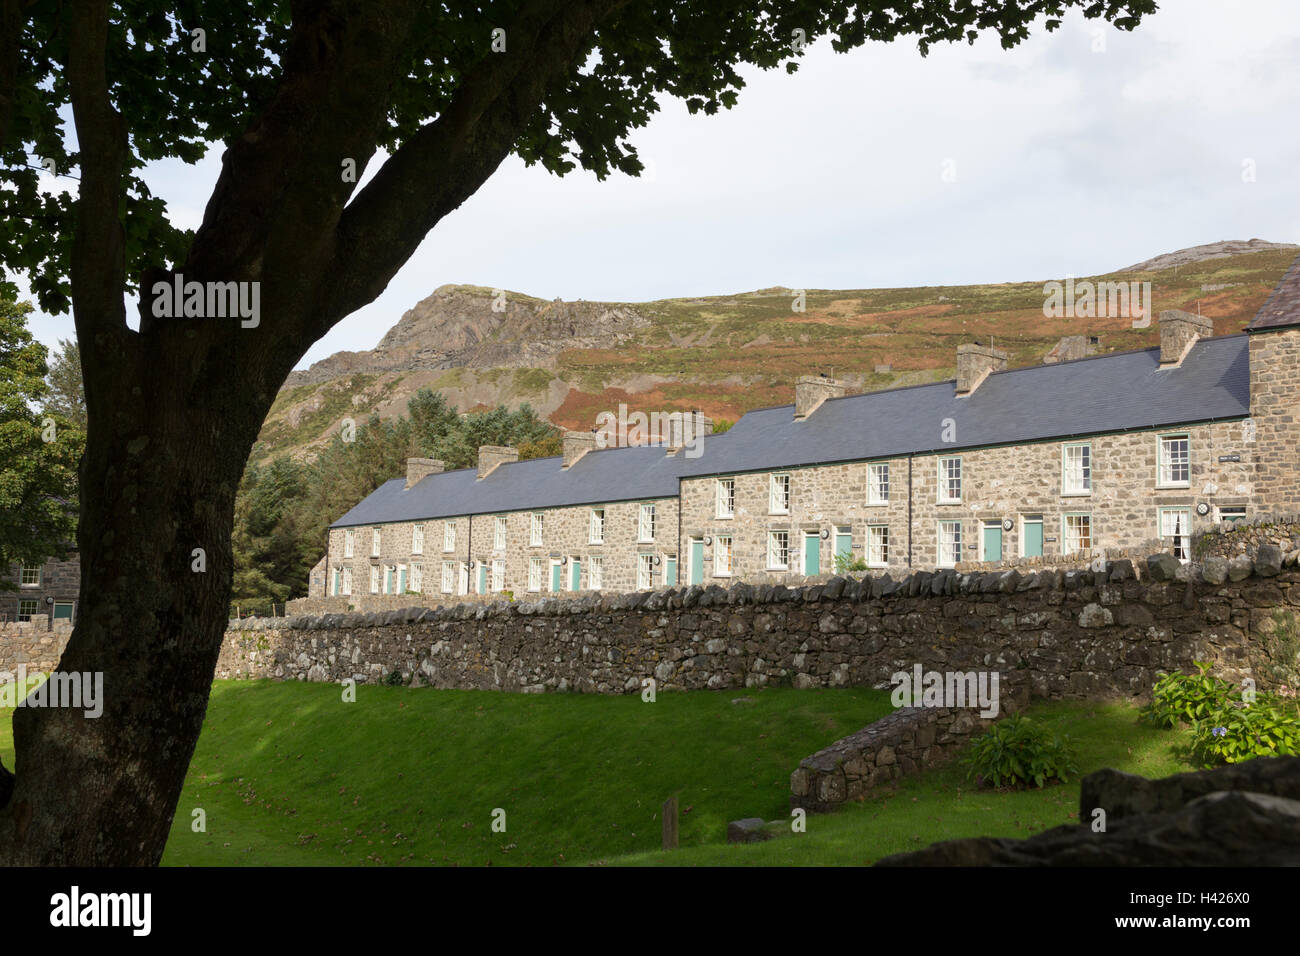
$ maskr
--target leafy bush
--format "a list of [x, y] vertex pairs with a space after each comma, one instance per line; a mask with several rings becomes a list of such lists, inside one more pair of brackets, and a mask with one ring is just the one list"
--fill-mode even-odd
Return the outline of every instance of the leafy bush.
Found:
[[836, 572], [841, 574], [849, 572], [868, 570], [868, 566], [864, 558], [854, 558], [848, 555], [841, 553], [836, 553], [834, 559]]
[[1153, 688], [1151, 702], [1140, 709], [1138, 718], [1146, 724], [1168, 729], [1176, 727], [1182, 723], [1191, 723], [1219, 710], [1223, 702], [1233, 695], [1235, 688], [1229, 682], [1209, 674], [1211, 664], [1204, 662], [1194, 662], [1198, 674], [1162, 673]]
[[1065, 782], [1079, 773], [1073, 745], [1068, 737], [1058, 736], [1042, 725], [1018, 714], [997, 723], [985, 734], [973, 741], [965, 760], [968, 770], [968, 779], [975, 779], [980, 785], [996, 787], [1026, 787], [1032, 784], [1040, 788], [1053, 778]]
[[1191, 747], [1191, 757], [1200, 765], [1208, 768], [1221, 763], [1236, 763], [1257, 757], [1300, 755], [1300, 703], [1283, 699], [1268, 693], [1258, 693], [1253, 703], [1228, 700], [1218, 709], [1193, 723], [1194, 738]]
[[403, 677], [400, 671], [395, 669], [385, 678], [385, 683], [389, 686], [402, 686], [404, 682]]
[[1193, 733], [1188, 755], [1193, 762], [1206, 768], [1223, 763], [1235, 763], [1261, 756], [1300, 755], [1300, 703], [1269, 692], [1240, 693], [1235, 685], [1209, 674], [1211, 664], [1195, 661], [1196, 674], [1162, 674], [1153, 688], [1152, 701], [1140, 710], [1140, 720], [1159, 727], [1171, 728], [1184, 724], [1190, 725]]

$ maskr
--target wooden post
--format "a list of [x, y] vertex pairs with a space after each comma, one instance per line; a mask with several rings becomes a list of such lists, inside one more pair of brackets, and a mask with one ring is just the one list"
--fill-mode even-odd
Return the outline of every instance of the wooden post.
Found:
[[678, 848], [678, 807], [677, 798], [674, 796], [665, 801], [662, 808], [662, 845], [665, 850]]

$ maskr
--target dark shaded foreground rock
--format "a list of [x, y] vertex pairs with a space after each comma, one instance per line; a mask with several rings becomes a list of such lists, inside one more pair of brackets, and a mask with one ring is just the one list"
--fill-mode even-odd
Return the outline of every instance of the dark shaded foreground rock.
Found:
[[[941, 842], [916, 852], [892, 855], [877, 862], [881, 866], [1224, 866], [1300, 865], [1300, 757], [1260, 758], [1246, 763], [1152, 781], [1107, 769], [1086, 777], [1081, 788], [1080, 824], [1058, 827], [1024, 840], [1005, 838], [979, 838]], [[1106, 832], [1093, 832], [1090, 824], [1098, 807], [1106, 811]]]

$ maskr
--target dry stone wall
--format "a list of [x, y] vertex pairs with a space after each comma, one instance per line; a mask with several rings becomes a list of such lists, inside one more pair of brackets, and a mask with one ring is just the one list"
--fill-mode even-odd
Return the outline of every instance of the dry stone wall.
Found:
[[55, 668], [73, 628], [67, 622], [59, 621], [50, 629], [48, 616], [38, 615], [29, 622], [10, 622], [0, 624], [0, 681], [8, 680], [1, 675], [8, 674], [17, 674], [20, 666], [29, 673], [48, 672]]
[[1190, 668], [1194, 660], [1212, 660], [1230, 680], [1251, 675], [1263, 686], [1284, 684], [1288, 666], [1294, 670], [1295, 609], [1300, 603], [1300, 572], [1276, 546], [1267, 546], [1253, 564], [1248, 558], [1209, 560], [1204, 568], [1180, 564], [1168, 555], [1153, 556], [1141, 569], [1122, 559], [1095, 570], [986, 573], [918, 572], [905, 577], [834, 578], [809, 587], [740, 584], [526, 602], [235, 622], [228, 632], [218, 665], [218, 677], [330, 681], [399, 679], [416, 685], [525, 691], [630, 692], [652, 677], [660, 689], [731, 688], [773, 685], [803, 687], [886, 686], [891, 674], [919, 663], [928, 669], [998, 670], [1040, 697], [1086, 698], [1147, 693], [1159, 670]]

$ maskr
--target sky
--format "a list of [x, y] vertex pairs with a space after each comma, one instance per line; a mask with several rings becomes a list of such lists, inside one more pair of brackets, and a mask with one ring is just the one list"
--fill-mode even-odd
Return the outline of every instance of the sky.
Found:
[[[873, 44], [839, 55], [825, 41], [808, 48], [798, 72], [749, 70], [737, 107], [711, 117], [691, 114], [673, 99], [632, 139], [648, 169], [640, 179], [615, 174], [603, 183], [581, 170], [560, 179], [512, 158], [469, 200], [439, 224], [377, 300], [347, 318], [311, 348], [299, 368], [341, 350], [371, 349], [404, 312], [442, 284], [466, 283], [550, 298], [625, 301], [735, 293], [770, 287], [841, 289], [1037, 281], [1108, 272], [1175, 249], [1231, 238], [1300, 243], [1300, 138], [1300, 4], [1294, 0], [1164, 0], [1163, 9], [1129, 34], [1072, 13], [1054, 34], [1039, 28], [1030, 40], [1008, 52], [990, 35], [973, 45], [937, 46], [923, 58], [913, 43]], [[172, 161], [152, 166], [148, 181], [181, 226], [197, 226], [221, 164], [215, 148], [195, 167]], [[70, 316], [32, 315], [29, 327], [47, 346], [74, 335]]]

